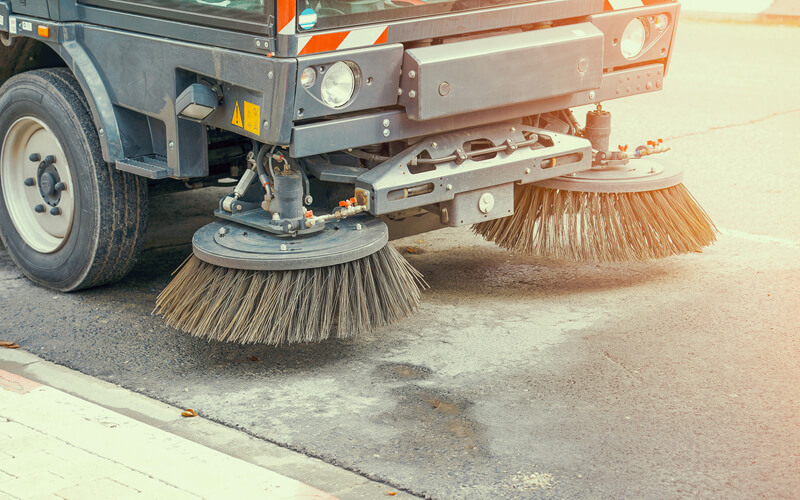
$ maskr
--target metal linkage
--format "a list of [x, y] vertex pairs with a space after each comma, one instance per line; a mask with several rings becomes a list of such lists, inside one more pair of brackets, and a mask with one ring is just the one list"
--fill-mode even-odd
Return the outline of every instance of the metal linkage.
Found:
[[[362, 174], [355, 180], [356, 196], [362, 196], [370, 212], [376, 216], [408, 209], [449, 202], [467, 193], [479, 199], [490, 188], [517, 183], [526, 184], [591, 168], [592, 147], [587, 139], [532, 127], [516, 122], [509, 122], [428, 137], [388, 160]], [[473, 146], [479, 146], [491, 142], [489, 147], [466, 151]], [[455, 153], [440, 156], [442, 151]], [[492, 213], [500, 217], [499, 210]]]
[[[293, 237], [323, 231], [326, 222], [337, 221], [365, 212], [368, 208], [366, 203], [359, 203], [353, 198], [339, 202], [339, 206], [329, 214], [317, 216], [305, 207], [313, 202], [310, 192], [310, 184], [307, 176], [301, 167], [274, 147], [269, 151], [267, 146], [261, 146], [258, 155], [248, 154], [248, 168], [243, 174], [232, 193], [221, 200], [219, 209], [214, 213], [218, 217], [261, 230], [276, 236], [289, 236]], [[254, 201], [263, 192], [263, 200], [260, 204]], [[258, 176], [260, 189], [254, 182]], [[268, 166], [264, 168], [265, 161]]]

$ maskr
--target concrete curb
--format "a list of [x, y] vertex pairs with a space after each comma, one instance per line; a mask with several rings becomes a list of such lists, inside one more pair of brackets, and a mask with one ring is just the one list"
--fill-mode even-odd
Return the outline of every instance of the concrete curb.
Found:
[[[358, 500], [384, 497], [408, 499], [417, 497], [373, 481], [354, 473], [254, 437], [201, 417], [186, 418], [181, 416], [182, 409], [157, 401], [112, 384], [46, 361], [20, 349], [0, 349], [0, 369], [33, 382], [44, 385], [152, 427], [180, 437], [229, 456], [306, 484], [344, 500]], [[0, 398], [4, 390], [0, 385]]]

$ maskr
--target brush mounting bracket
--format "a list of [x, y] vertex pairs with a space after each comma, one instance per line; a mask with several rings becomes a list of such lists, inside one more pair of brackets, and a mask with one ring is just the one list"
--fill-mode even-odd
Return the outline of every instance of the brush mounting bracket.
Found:
[[192, 242], [194, 255], [204, 261], [217, 266], [239, 269], [276, 271], [281, 270], [308, 269], [335, 265], [360, 259], [378, 251], [388, 243], [388, 229], [385, 223], [371, 216], [362, 214], [342, 220], [330, 221], [313, 235], [299, 235], [294, 238], [281, 238], [269, 233], [227, 221], [215, 221], [203, 227], [194, 234]]
[[683, 179], [683, 168], [675, 163], [661, 159], [647, 158], [643, 158], [625, 165], [596, 168], [550, 179], [535, 183], [537, 186], [569, 191], [609, 193], [625, 193], [651, 191], [669, 188], [681, 183]]

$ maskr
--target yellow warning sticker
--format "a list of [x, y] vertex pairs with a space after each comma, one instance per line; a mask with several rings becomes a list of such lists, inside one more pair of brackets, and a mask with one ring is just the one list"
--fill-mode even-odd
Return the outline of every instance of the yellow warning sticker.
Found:
[[240, 108], [238, 101], [237, 101], [235, 105], [235, 109], [234, 109], [232, 121], [231, 120], [232, 125], [242, 128], [243, 126], [241, 113]]
[[251, 103], [247, 101], [244, 101], [244, 129], [249, 132], [256, 135], [260, 135], [260, 106]]

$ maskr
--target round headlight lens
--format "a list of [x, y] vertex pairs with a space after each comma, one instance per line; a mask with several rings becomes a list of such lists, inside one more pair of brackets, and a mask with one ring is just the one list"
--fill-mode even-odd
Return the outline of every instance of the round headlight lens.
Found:
[[657, 30], [662, 31], [666, 29], [669, 24], [669, 17], [665, 14], [661, 14], [655, 17], [653, 24]]
[[324, 74], [321, 81], [320, 90], [321, 97], [324, 103], [333, 108], [338, 108], [343, 106], [348, 103], [354, 94], [356, 83], [356, 76], [353, 69], [345, 62], [339, 61], [330, 66]]
[[311, 67], [306, 67], [302, 72], [300, 77], [300, 81], [301, 85], [305, 88], [309, 88], [313, 86], [316, 80], [316, 71]]
[[635, 18], [628, 23], [622, 35], [620, 43], [620, 49], [623, 56], [627, 59], [632, 59], [640, 55], [645, 43], [646, 37], [646, 29], [643, 22], [639, 18]]

